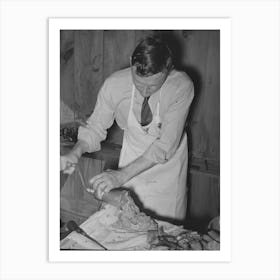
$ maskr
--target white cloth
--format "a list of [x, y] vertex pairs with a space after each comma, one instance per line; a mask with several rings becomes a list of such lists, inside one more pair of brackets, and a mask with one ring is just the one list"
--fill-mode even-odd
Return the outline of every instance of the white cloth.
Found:
[[[116, 208], [110, 205], [106, 205], [105, 208], [95, 213], [84, 222], [80, 227], [90, 236], [99, 242], [109, 250], [148, 250], [150, 246], [147, 241], [147, 231], [132, 231], [121, 229], [114, 225], [118, 219], [118, 212]], [[60, 241], [60, 249], [68, 249], [77, 250], [81, 249], [98, 250], [103, 250], [100, 246], [78, 233], [72, 232], [64, 239]], [[165, 233], [175, 235], [175, 236], [184, 231], [183, 227], [176, 226], [166, 222], [161, 221], [157, 221], [158, 225], [163, 228]]]
[[[171, 218], [181, 220], [185, 218], [187, 203], [187, 181], [186, 183], [188, 158], [187, 139], [185, 132], [181, 139], [179, 146], [172, 157], [163, 164], [158, 164], [136, 176], [124, 185], [134, 190], [138, 197], [144, 208], [153, 212], [158, 217]], [[135, 87], [133, 85], [132, 95], [128, 118], [127, 127], [124, 133], [123, 143], [119, 163], [119, 167], [125, 166], [140, 156], [160, 137], [161, 129], [161, 121], [159, 113], [160, 109], [161, 92], [157, 107], [156, 112], [153, 116], [153, 120], [149, 125], [142, 127], [135, 117], [133, 110], [133, 103], [135, 91]]]

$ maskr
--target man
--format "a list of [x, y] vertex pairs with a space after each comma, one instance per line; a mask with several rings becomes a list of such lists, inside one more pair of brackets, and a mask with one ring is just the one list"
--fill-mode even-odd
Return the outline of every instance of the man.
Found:
[[114, 119], [124, 131], [124, 135], [118, 170], [108, 170], [90, 179], [92, 190], [97, 198], [101, 198], [104, 193], [124, 185], [135, 192], [145, 209], [153, 212], [155, 216], [180, 220], [184, 219], [186, 213], [187, 199], [187, 188], [186, 184], [188, 156], [187, 137], [184, 128], [190, 105], [194, 95], [194, 88], [191, 79], [183, 72], [176, 71], [173, 67], [171, 53], [167, 45], [158, 38], [148, 37], [137, 46], [132, 55], [130, 68], [116, 72], [106, 79], [98, 95], [96, 106], [85, 127], [80, 127], [77, 143], [71, 152], [61, 158], [61, 169], [69, 173], [73, 172], [75, 164], [84, 152], [93, 152], [100, 149], [100, 142], [106, 138], [108, 129], [113, 123]]

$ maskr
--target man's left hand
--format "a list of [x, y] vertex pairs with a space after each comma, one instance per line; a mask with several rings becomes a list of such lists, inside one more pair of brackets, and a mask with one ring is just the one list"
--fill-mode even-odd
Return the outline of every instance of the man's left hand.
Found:
[[102, 199], [103, 194], [108, 192], [113, 189], [116, 188], [120, 187], [124, 182], [124, 174], [122, 171], [118, 170], [111, 170], [109, 169], [104, 172], [95, 176], [89, 180], [89, 182], [92, 187], [92, 189], [88, 189], [88, 191], [94, 193], [94, 194], [98, 199]]

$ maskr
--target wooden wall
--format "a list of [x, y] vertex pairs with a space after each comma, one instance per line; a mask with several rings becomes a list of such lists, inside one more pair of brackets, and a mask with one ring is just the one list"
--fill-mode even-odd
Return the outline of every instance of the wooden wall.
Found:
[[[108, 30], [63, 30], [61, 34], [61, 101], [64, 107], [68, 108], [68, 115], [64, 117], [62, 109], [61, 121], [72, 121], [79, 119], [86, 119], [91, 113], [94, 107], [99, 89], [106, 77], [115, 71], [129, 66], [129, 58], [138, 42], [147, 35], [154, 33], [161, 32], [169, 42], [177, 60], [176, 67], [188, 73], [195, 85], [195, 97], [189, 115], [187, 128], [189, 141], [190, 166], [189, 187], [192, 193], [189, 212], [192, 217], [205, 219], [207, 210], [201, 210], [209, 205], [211, 216], [219, 214], [219, 175], [220, 141], [220, 56], [220, 48], [219, 31], [189, 30], [160, 31], [144, 30], [120, 30], [116, 31]], [[108, 140], [117, 144], [122, 144], [122, 132], [115, 123], [108, 133]], [[205, 205], [205, 197], [212, 201]], [[72, 109], [73, 115], [69, 114]]]

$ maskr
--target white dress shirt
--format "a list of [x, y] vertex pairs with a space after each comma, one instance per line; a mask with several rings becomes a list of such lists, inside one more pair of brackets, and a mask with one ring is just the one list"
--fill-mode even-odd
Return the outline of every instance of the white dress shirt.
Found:
[[[169, 159], [175, 152], [179, 144], [184, 128], [190, 105], [194, 96], [194, 87], [192, 81], [186, 73], [172, 70], [161, 88], [160, 117], [162, 123], [161, 128], [160, 137], [154, 141], [143, 155], [146, 158], [157, 163], [163, 163]], [[116, 72], [106, 79], [102, 87], [99, 92], [96, 105], [92, 114], [87, 121], [87, 125], [79, 128], [78, 139], [85, 141], [88, 145], [88, 152], [93, 152], [101, 149], [100, 142], [106, 139], [107, 133], [107, 129], [113, 124], [114, 118], [121, 129], [127, 129], [127, 120], [132, 93], [133, 83], [130, 67]], [[144, 98], [136, 89], [133, 104], [133, 111], [139, 123], [141, 119], [141, 109]], [[158, 92], [153, 93], [149, 99], [149, 103], [152, 113], [154, 114], [159, 100], [160, 90], [156, 91]]]

